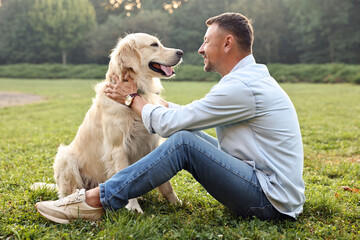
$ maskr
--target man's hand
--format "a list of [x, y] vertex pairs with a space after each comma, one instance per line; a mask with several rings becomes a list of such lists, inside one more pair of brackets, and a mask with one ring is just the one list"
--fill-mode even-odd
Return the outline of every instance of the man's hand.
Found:
[[[104, 93], [105, 91], [106, 96], [115, 101], [121, 104], [125, 105], [125, 102], [126, 98], [129, 94], [136, 93], [138, 90], [137, 86], [134, 81], [134, 80], [129, 77], [130, 76], [125, 76], [123, 81], [120, 81], [119, 77], [117, 75], [113, 74], [111, 77], [114, 82], [107, 83], [106, 87]], [[131, 108], [141, 119], [141, 115], [143, 107], [147, 104], [146, 100], [141, 97], [135, 97], [131, 106]]]
[[132, 80], [129, 76], [125, 77], [123, 81], [120, 81], [119, 77], [115, 74], [111, 74], [113, 75], [111, 77], [114, 82], [107, 83], [105, 90], [106, 96], [115, 101], [119, 103], [124, 105], [126, 97], [130, 94], [135, 93], [139, 90], [138, 89], [133, 79]]

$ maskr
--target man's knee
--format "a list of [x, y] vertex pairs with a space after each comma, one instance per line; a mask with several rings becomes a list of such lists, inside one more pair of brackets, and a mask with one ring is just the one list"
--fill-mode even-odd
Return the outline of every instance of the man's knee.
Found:
[[176, 142], [187, 142], [186, 140], [192, 139], [192, 138], [196, 137], [192, 132], [184, 130], [180, 130], [182, 131], [179, 131], [170, 136], [169, 139], [172, 138], [172, 139], [176, 139]]

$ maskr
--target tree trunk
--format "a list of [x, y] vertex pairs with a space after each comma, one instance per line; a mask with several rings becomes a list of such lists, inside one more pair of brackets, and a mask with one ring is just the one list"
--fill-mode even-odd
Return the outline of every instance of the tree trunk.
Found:
[[329, 32], [328, 36], [329, 52], [330, 62], [335, 62], [335, 58], [334, 54], [335, 56], [334, 50], [334, 46], [331, 34]]
[[266, 45], [265, 44], [266, 48], [266, 63], [270, 63], [271, 47], [270, 38], [267, 38]]
[[67, 51], [66, 50], [62, 50], [62, 64], [65, 65], [67, 64]]

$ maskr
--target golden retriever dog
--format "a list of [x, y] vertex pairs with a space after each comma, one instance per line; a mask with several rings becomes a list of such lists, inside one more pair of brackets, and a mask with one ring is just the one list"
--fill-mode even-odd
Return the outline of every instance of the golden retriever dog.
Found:
[[[96, 96], [79, 129], [74, 140], [67, 146], [61, 145], [58, 150], [53, 167], [59, 198], [72, 193], [77, 189], [83, 188], [88, 189], [93, 188], [104, 182], [116, 173], [137, 161], [156, 148], [159, 144], [160, 137], [156, 135], [150, 135], [142, 123], [141, 119], [128, 107], [112, 100], [106, 96], [104, 92], [107, 82], [112, 81], [111, 76], [115, 73], [122, 82], [128, 77], [133, 78], [139, 88], [139, 94], [151, 104], [161, 104], [161, 96], [162, 86], [159, 78], [169, 78], [174, 74], [173, 67], [181, 62], [183, 54], [182, 50], [164, 47], [156, 37], [142, 33], [134, 33], [120, 39], [110, 55], [110, 61], [105, 80], [95, 85]], [[172, 203], [176, 203], [179, 201], [170, 183], [166, 182], [158, 188], [162, 195]], [[136, 199], [131, 199], [125, 208], [142, 211]]]

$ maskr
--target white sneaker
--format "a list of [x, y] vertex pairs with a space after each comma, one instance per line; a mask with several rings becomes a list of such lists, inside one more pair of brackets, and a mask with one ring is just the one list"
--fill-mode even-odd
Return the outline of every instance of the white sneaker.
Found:
[[104, 212], [103, 208], [95, 208], [88, 205], [85, 201], [86, 197], [85, 193], [85, 189], [78, 190], [74, 193], [56, 201], [46, 201], [38, 202], [35, 206], [40, 214], [46, 218], [57, 223], [66, 224], [73, 220], [79, 219], [90, 220], [99, 220]]

